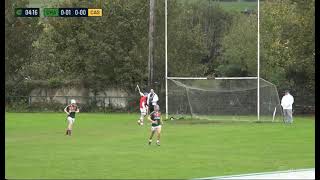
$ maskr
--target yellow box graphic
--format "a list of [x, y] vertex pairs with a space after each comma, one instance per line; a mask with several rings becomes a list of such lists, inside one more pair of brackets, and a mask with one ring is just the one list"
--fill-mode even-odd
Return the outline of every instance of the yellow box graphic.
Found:
[[88, 16], [102, 16], [102, 9], [88, 9]]

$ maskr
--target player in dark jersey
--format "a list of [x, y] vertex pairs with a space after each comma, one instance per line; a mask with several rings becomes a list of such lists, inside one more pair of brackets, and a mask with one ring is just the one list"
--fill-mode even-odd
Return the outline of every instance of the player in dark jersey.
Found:
[[79, 113], [79, 109], [76, 104], [76, 102], [73, 98], [71, 101], [71, 104], [67, 106], [64, 110], [64, 111], [67, 115], [67, 122], [68, 124], [66, 134], [67, 135], [71, 136], [72, 127], [75, 121], [75, 114], [78, 113]]
[[159, 105], [155, 105], [154, 107], [154, 111], [149, 115], [148, 119], [151, 123], [151, 133], [148, 144], [151, 145], [153, 136], [156, 131], [157, 134], [157, 141], [156, 143], [159, 147], [160, 145], [160, 140], [161, 126], [163, 123], [161, 117], [161, 113], [159, 111]]

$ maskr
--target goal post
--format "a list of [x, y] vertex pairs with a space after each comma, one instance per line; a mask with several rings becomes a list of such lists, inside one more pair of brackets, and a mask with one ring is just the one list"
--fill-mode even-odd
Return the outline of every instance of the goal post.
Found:
[[[200, 77], [167, 77], [167, 93], [168, 100], [166, 103], [166, 117], [178, 119], [179, 118], [190, 119], [197, 120], [195, 119], [225, 121], [259, 121], [282, 122], [282, 111], [278, 94], [277, 89], [275, 85], [265, 80], [260, 78], [259, 82], [260, 102], [257, 98], [257, 77], [218, 77], [214, 78]], [[258, 103], [260, 108], [258, 114]]]
[[[247, 110], [229, 111], [232, 115], [232, 119], [238, 119], [246, 114], [252, 117], [254, 116], [257, 121], [262, 121], [266, 120], [277, 121], [283, 118], [278, 118], [278, 115], [282, 116], [282, 110], [276, 86], [260, 77], [260, 0], [257, 0], [257, 73], [256, 77], [217, 77], [213, 78], [203, 77], [168, 77], [168, 7], [168, 0], [165, 0], [165, 94], [166, 120], [171, 116], [184, 111], [189, 113], [190, 117], [194, 118], [199, 117], [204, 118], [206, 113], [202, 110], [196, 108], [202, 107], [202, 104], [205, 104], [208, 99], [212, 99], [209, 95], [218, 99], [222, 97], [230, 101], [231, 104], [222, 107], [225, 108], [235, 107], [234, 103], [245, 105], [242, 108]], [[206, 105], [207, 109], [216, 110], [210, 113], [215, 112], [222, 115], [225, 114], [221, 111], [217, 112], [217, 107], [212, 107], [212, 105]], [[198, 96], [203, 103], [195, 103]], [[227, 88], [228, 85], [233, 88], [228, 90], [222, 88]], [[223, 104], [223, 101], [219, 102], [212, 101], [211, 103], [221, 103]], [[247, 95], [249, 103], [245, 102]], [[238, 87], [232, 85], [238, 83]], [[210, 83], [213, 83], [212, 87], [210, 87]], [[211, 112], [207, 110], [207, 115]], [[246, 88], [246, 84], [250, 84]], [[224, 83], [224, 86], [219, 86]], [[201, 113], [201, 116], [196, 115]], [[203, 84], [198, 82], [205, 82]], [[221, 83], [220, 85], [213, 85]], [[178, 106], [181, 110], [177, 109]], [[234, 97], [233, 101], [231, 97]]]

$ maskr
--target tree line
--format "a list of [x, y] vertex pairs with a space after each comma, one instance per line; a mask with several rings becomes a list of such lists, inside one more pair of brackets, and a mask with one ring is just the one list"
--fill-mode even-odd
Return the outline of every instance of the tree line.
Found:
[[[18, 1], [6, 0], [5, 23], [5, 66], [6, 96], [28, 95], [32, 89], [37, 87], [52, 88], [57, 88], [65, 86], [81, 86], [91, 89], [94, 94], [111, 87], [120, 88], [132, 93], [137, 83], [143, 88], [147, 88], [148, 74], [148, 42], [149, 0], [112, 0], [103, 2], [103, 17], [73, 18], [18, 18], [14, 16], [14, 8], [28, 6], [29, 0]], [[224, 9], [222, 4], [215, 1], [201, 0], [188, 1], [170, 0], [168, 4], [168, 76], [257, 76], [257, 13], [248, 14]], [[315, 87], [314, 72], [315, 55], [314, 34], [315, 30], [314, 17], [314, 0], [271, 0], [262, 2], [260, 12], [260, 47], [261, 77], [275, 84], [280, 92], [289, 88], [296, 96], [306, 95], [314, 97]], [[154, 58], [154, 85], [160, 93], [164, 90], [165, 67], [164, 30], [164, 1], [156, 1], [155, 51]], [[85, 3], [80, 1], [67, 1], [54, 5], [58, 7], [79, 7]]]

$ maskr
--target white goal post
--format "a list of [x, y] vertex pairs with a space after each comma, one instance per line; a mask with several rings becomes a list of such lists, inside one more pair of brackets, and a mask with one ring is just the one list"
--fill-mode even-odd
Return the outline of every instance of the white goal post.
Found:
[[[257, 3], [257, 20], [258, 18], [257, 27], [257, 77], [219, 77], [213, 78], [217, 80], [220, 79], [256, 79], [257, 81], [257, 98], [257, 119], [259, 122], [260, 118], [260, 0], [258, 0]], [[165, 92], [166, 112], [166, 119], [168, 119], [168, 80], [177, 79], [181, 79], [179, 80], [186, 79], [184, 80], [191, 79], [195, 79], [193, 80], [200, 79], [209, 79], [206, 77], [168, 77], [168, 48], [167, 29], [168, 4], [168, 0], [165, 0]], [[273, 115], [274, 113], [275, 115], [276, 109], [275, 108]]]
[[[276, 86], [270, 82], [257, 77], [217, 77], [213, 78], [209, 77], [167, 77], [167, 85], [166, 96], [168, 100], [166, 102], [166, 118], [171, 117], [189, 117], [193, 119], [220, 120], [226, 121], [230, 120], [237, 121], [260, 121], [260, 117], [256, 117], [261, 115], [254, 109], [258, 109], [258, 103], [261, 111], [262, 121], [282, 121], [282, 111]], [[259, 82], [259, 93], [261, 90], [261, 96], [258, 100], [256, 95], [257, 91], [257, 79]]]

